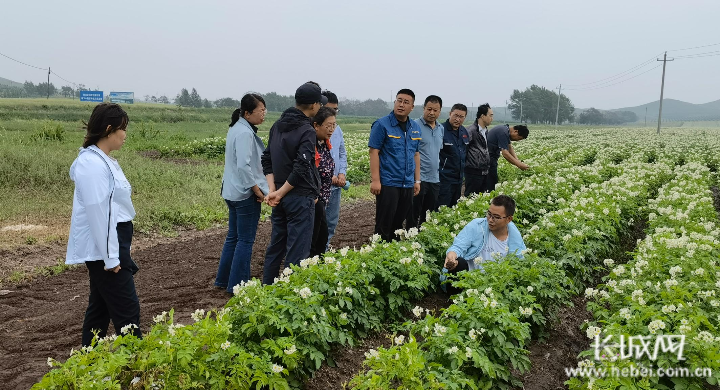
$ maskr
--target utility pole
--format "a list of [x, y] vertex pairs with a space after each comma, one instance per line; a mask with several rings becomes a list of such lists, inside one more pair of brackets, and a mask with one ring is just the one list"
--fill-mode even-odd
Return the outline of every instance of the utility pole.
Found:
[[675, 59], [667, 60], [667, 52], [665, 52], [664, 55], [663, 60], [657, 59], [657, 61], [663, 61], [663, 70], [661, 88], [659, 111], [658, 121], [657, 134], [660, 134], [661, 122], [662, 106], [663, 102], [664, 86], [664, 82], [666, 65], [667, 61], [672, 61]]
[[523, 120], [522, 122], [523, 116], [523, 104], [521, 99], [520, 102], [520, 106], [521, 110], [520, 115], [520, 121], [522, 124]]
[[505, 113], [504, 120], [507, 121], [507, 108], [508, 104], [506, 99], [505, 104], [506, 104], [505, 107]]
[[49, 66], [48, 71], [47, 94], [47, 98], [49, 101], [50, 89], [50, 75], [51, 71]]
[[647, 107], [646, 105], [646, 109], [645, 112], [646, 110], [645, 117], [645, 128], [647, 125]]
[[561, 85], [560, 83], [558, 95], [558, 99], [556, 113], [556, 119], [555, 121], [556, 129], [557, 131], [559, 112], [559, 106], [561, 94]]

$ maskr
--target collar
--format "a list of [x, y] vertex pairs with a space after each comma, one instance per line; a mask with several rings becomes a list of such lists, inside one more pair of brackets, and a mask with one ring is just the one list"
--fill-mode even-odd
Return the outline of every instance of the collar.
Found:
[[436, 128], [441, 125], [436, 119], [435, 123], [435, 127], [434, 128], [430, 126], [426, 120], [422, 117], [419, 118], [422, 124], [428, 127], [432, 130], [438, 129]]

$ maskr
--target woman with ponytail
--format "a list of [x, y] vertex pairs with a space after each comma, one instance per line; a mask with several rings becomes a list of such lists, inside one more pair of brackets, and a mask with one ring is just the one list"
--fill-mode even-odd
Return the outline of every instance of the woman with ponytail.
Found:
[[125, 111], [118, 104], [102, 103], [95, 107], [85, 127], [87, 131], [83, 145], [70, 169], [70, 177], [75, 183], [71, 221], [65, 264], [85, 264], [89, 272], [90, 292], [82, 330], [82, 346], [90, 346], [96, 336], [104, 339], [111, 319], [115, 328], [116, 334], [120, 336], [122, 329], [140, 338], [140, 306], [134, 283], [134, 274], [139, 270], [130, 254], [135, 212], [131, 198], [132, 189], [117, 161], [109, 156], [112, 151], [121, 149], [126, 139], [126, 131], [129, 120]]
[[242, 97], [240, 107], [233, 112], [226, 140], [225, 163], [221, 194], [229, 208], [229, 229], [221, 254], [215, 285], [232, 294], [234, 286], [250, 279], [250, 266], [253, 246], [255, 239], [263, 200], [270, 191], [262, 169], [261, 156], [265, 147], [257, 132], [257, 126], [263, 123], [267, 111], [264, 99], [260, 95], [251, 93]]

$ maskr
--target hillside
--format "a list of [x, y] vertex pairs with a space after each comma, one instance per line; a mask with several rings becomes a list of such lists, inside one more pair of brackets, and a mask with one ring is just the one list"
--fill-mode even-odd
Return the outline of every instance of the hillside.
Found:
[[[664, 99], [663, 104], [663, 120], [672, 121], [715, 121], [720, 120], [720, 100], [715, 101], [702, 104], [694, 104], [673, 99]], [[659, 107], [659, 100], [644, 105], [615, 109], [608, 111], [633, 111], [638, 117], [639, 121], [644, 121], [647, 106], [647, 113], [648, 121], [657, 119]]]
[[6, 86], [17, 87], [22, 87], [23, 85], [22, 83], [18, 83], [4, 78], [0, 77], [0, 85]]

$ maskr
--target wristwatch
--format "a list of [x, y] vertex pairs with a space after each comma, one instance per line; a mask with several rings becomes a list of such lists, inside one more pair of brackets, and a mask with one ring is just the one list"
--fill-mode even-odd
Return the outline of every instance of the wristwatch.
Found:
[[420, 184], [422, 182], [420, 180], [416, 180], [415, 182], [416, 184]]

